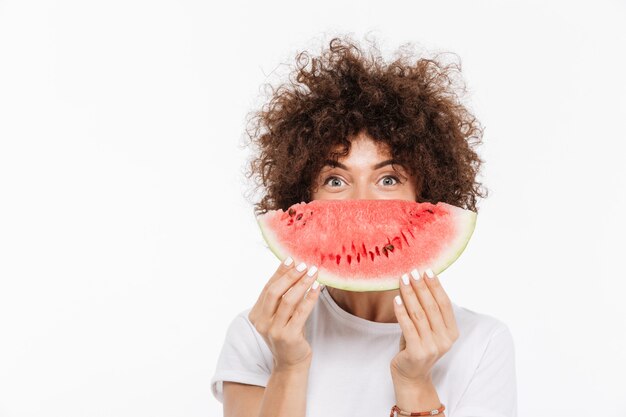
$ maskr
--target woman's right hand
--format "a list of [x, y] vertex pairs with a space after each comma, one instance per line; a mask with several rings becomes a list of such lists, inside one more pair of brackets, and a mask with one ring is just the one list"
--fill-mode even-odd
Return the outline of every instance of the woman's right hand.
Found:
[[[273, 355], [275, 369], [287, 370], [310, 365], [312, 350], [304, 334], [305, 323], [319, 296], [321, 285], [313, 289], [312, 283], [320, 284], [315, 279], [317, 275], [317, 268], [313, 266], [307, 270], [307, 266], [303, 263], [296, 264], [290, 257], [281, 263], [262, 291], [257, 301], [249, 313], [247, 317], [264, 339]], [[305, 298], [305, 292], [311, 288]]]

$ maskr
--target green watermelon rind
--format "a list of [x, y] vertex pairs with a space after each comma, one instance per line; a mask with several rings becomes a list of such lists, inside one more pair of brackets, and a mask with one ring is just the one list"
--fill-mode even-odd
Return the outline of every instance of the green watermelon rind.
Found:
[[[463, 209], [446, 204], [452, 214], [456, 213], [457, 222], [460, 226], [464, 226], [464, 230], [458, 233], [456, 241], [450, 244], [450, 250], [441, 254], [436, 262], [430, 265], [416, 265], [415, 267], [423, 274], [425, 268], [429, 268], [438, 276], [457, 260], [464, 251], [468, 244], [475, 229], [477, 218], [477, 214], [472, 211]], [[378, 278], [374, 283], [372, 280], [354, 280], [347, 284], [345, 280], [321, 268], [318, 272], [317, 280], [322, 284], [335, 288], [351, 291], [361, 292], [394, 290], [400, 288], [399, 282], [400, 278], [395, 276]], [[256, 219], [264, 239], [272, 253], [282, 262], [286, 259], [287, 255], [272, 232], [271, 227], [266, 227], [261, 216], [257, 216]]]

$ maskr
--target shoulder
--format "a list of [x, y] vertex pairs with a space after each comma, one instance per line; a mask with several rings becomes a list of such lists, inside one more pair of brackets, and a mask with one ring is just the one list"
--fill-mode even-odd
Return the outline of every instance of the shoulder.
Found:
[[514, 353], [514, 342], [512, 333], [508, 325], [498, 318], [488, 314], [478, 312], [458, 305], [453, 303], [453, 308], [459, 332], [459, 338], [456, 342], [467, 349], [471, 348], [478, 356], [477, 360], [487, 351], [493, 352], [502, 351], [508, 351], [512, 356]]
[[482, 336], [489, 335], [493, 335], [503, 332], [509, 331], [508, 325], [501, 320], [491, 315], [475, 311], [452, 303], [455, 316], [460, 333], [465, 333], [466, 335], [479, 334]]
[[453, 354], [447, 359], [453, 363], [449, 366], [453, 370], [455, 383], [459, 388], [459, 397], [451, 413], [460, 416], [516, 416], [517, 398], [516, 365], [514, 343], [513, 338], [508, 326], [501, 320], [491, 315], [477, 312], [470, 309], [453, 304], [456, 319], [459, 330], [459, 336], [452, 349]]
[[241, 333], [244, 333], [250, 336], [260, 336], [256, 329], [249, 319], [248, 315], [252, 308], [250, 307], [240, 311], [232, 318], [229, 328], [237, 331]]
[[235, 315], [229, 324], [225, 341], [225, 345], [224, 349], [230, 353], [235, 351], [242, 356], [250, 358], [256, 358], [256, 360], [265, 364], [265, 368], [270, 369], [272, 362], [272, 354], [263, 338], [250, 321], [248, 317], [251, 308], [246, 308]]
[[239, 349], [244, 344], [255, 348], [258, 352], [267, 353], [267, 347], [263, 339], [249, 319], [248, 315], [251, 310], [251, 307], [240, 311], [232, 318], [228, 326], [226, 337], [226, 342], [231, 345], [239, 345]]

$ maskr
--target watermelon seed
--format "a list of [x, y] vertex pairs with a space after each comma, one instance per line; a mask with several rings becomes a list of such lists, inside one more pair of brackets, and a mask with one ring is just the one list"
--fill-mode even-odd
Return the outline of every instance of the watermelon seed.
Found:
[[338, 254], [336, 258], [336, 262], [339, 266], [340, 262], [341, 256], [339, 255]]
[[434, 213], [432, 210], [428, 209], [424, 210], [432, 214], [433, 213]]
[[402, 231], [401, 233], [402, 237], [407, 245], [408, 246], [410, 246], [406, 237], [404, 233]]
[[351, 255], [347, 255], [347, 259], [349, 266], [351, 263], [351, 259], [352, 259]]
[[395, 247], [391, 244], [389, 244], [384, 247], [385, 250], [393, 252], [394, 248]]
[[289, 216], [293, 216], [296, 212], [293, 208], [289, 208], [288, 212]]
[[303, 216], [303, 214], [301, 213], [296, 216], [296, 220], [301, 220], [301, 219]]
[[370, 257], [373, 262], [374, 260], [374, 256], [375, 256], [373, 252], [371, 251], [369, 251]]
[[380, 256], [380, 252], [378, 246], [376, 246], [375, 249], [376, 255], [379, 256]]
[[357, 253], [357, 262], [360, 263], [360, 253]]

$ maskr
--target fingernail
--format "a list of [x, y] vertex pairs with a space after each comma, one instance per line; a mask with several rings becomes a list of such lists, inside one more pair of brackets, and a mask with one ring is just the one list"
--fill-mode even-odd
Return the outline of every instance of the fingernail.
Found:
[[304, 271], [306, 268], [306, 264], [303, 262], [301, 262], [296, 268], [297, 271], [300, 272]]
[[319, 286], [319, 282], [317, 280], [312, 284], [311, 288], [314, 290]]
[[401, 297], [398, 294], [397, 297], [396, 295], [394, 299], [396, 303], [396, 304], [401, 305], [402, 303]]
[[293, 263], [293, 259], [291, 257], [287, 257], [284, 261], [284, 265], [287, 266], [291, 265]]
[[410, 272], [414, 280], [418, 281], [420, 278], [420, 274], [418, 270], [416, 269], [414, 269]]
[[308, 276], [311, 277], [316, 273], [317, 269], [317, 267], [316, 266], [312, 266], [307, 273]]
[[409, 285], [409, 278], [407, 274], [403, 274], [401, 278], [402, 278], [402, 281], [404, 285]]
[[434, 277], [434, 273], [433, 272], [429, 267], [427, 270], [426, 268], [426, 272], [425, 270], [427, 276], [431, 279], [435, 278]]

